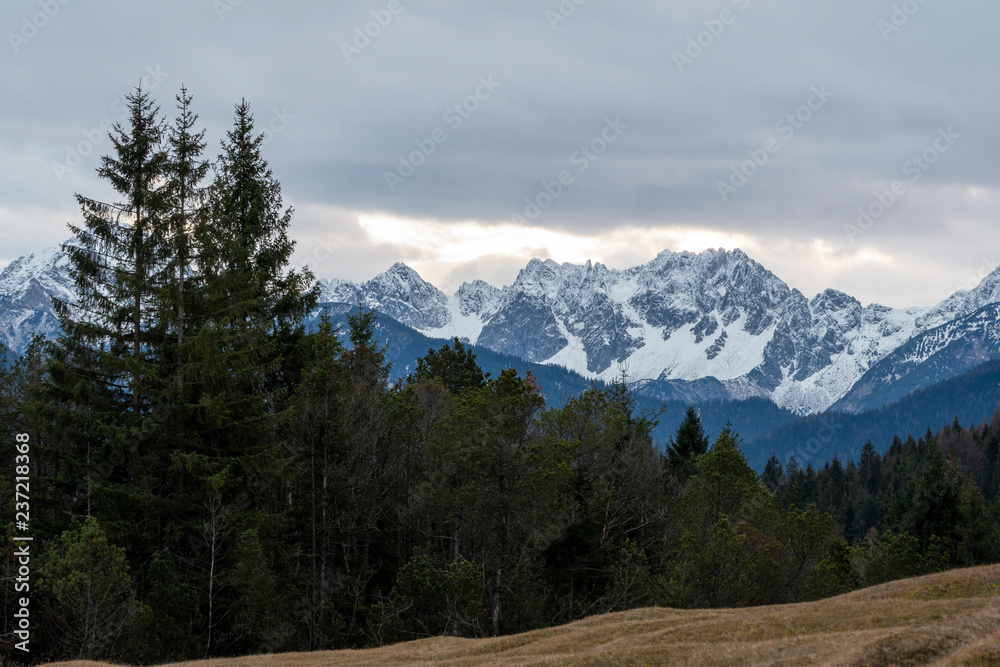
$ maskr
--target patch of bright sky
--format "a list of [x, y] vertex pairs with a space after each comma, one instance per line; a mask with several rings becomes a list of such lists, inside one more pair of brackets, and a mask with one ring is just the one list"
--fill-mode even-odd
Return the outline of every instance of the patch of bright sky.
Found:
[[[456, 265], [474, 262], [479, 258], [503, 256], [518, 260], [510, 266], [522, 266], [533, 257], [579, 264], [588, 260], [621, 269], [648, 262], [662, 250], [701, 252], [707, 248], [740, 249], [808, 296], [823, 290], [841, 274], [870, 267], [884, 267], [896, 263], [894, 257], [869, 245], [846, 253], [827, 241], [768, 243], [749, 235], [685, 226], [657, 228], [624, 226], [592, 235], [508, 223], [491, 225], [475, 221], [450, 222], [410, 219], [375, 213], [358, 214], [358, 224], [373, 245], [404, 247], [411, 256], [407, 263], [430, 282], [450, 292], [449, 272]], [[516, 276], [516, 269], [505, 282], [509, 284]]]

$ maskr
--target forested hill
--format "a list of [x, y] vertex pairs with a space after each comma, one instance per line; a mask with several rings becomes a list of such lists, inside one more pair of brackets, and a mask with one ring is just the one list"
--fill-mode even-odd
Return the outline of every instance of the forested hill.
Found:
[[[773, 452], [784, 462], [794, 453], [802, 466], [811, 461], [821, 464], [837, 456], [843, 460], [858, 456], [864, 443], [870, 439], [881, 452], [887, 449], [894, 436], [922, 435], [929, 429], [935, 430], [957, 418], [963, 424], [976, 424], [991, 417], [1000, 400], [1000, 361], [990, 361], [964, 374], [916, 392], [888, 406], [856, 414], [834, 412], [800, 417], [766, 399], [682, 401], [670, 398], [671, 390], [658, 391], [659, 384], [639, 383], [634, 392], [637, 408], [656, 415], [657, 425], [652, 432], [654, 440], [662, 448], [680, 425], [689, 406], [694, 405], [708, 434], [715, 438], [729, 423], [741, 438], [743, 451], [752, 466], [760, 472]], [[605, 383], [588, 379], [560, 366], [528, 362], [512, 355], [501, 354], [479, 345], [466, 345], [483, 371], [496, 377], [502, 370], [512, 368], [521, 373], [531, 372], [550, 406], [559, 406], [588, 389], [606, 387]], [[417, 358], [452, 341], [430, 338], [382, 313], [376, 313], [375, 332], [391, 365], [390, 378], [394, 381], [403, 379], [414, 370]], [[340, 327], [342, 338], [348, 346], [347, 311], [356, 315], [359, 308], [336, 303], [329, 308], [333, 323]], [[315, 313], [308, 321], [313, 329], [319, 320]]]
[[[465, 345], [483, 371], [496, 378], [504, 369], [515, 369], [520, 373], [530, 372], [535, 378], [548, 405], [555, 407], [563, 406], [569, 399], [590, 389], [607, 387], [606, 383], [588, 379], [561, 366], [528, 362], [512, 355], [505, 355], [477, 345]], [[746, 441], [795, 420], [797, 415], [764, 398], [752, 398], [743, 400], [701, 400], [694, 403], [708, 433], [714, 437], [721, 433], [728, 422]], [[374, 328], [377, 338], [384, 347], [386, 359], [391, 365], [389, 377], [393, 382], [405, 379], [415, 368], [417, 359], [453, 341], [430, 338], [382, 313], [376, 313]], [[662, 448], [679, 426], [691, 402], [667, 398], [663, 400], [653, 387], [640, 383], [634, 392], [637, 408], [656, 417], [657, 424], [653, 431], [654, 441]], [[345, 345], [350, 345], [348, 334], [348, 314], [358, 315], [358, 306], [348, 308], [346, 304], [329, 305], [331, 322], [339, 328]], [[307, 320], [312, 331], [318, 326], [319, 316], [315, 313]]]
[[[515, 369], [520, 373], [531, 372], [542, 389], [547, 402], [552, 405], [562, 405], [570, 398], [596, 386], [605, 386], [602, 382], [593, 381], [560, 366], [532, 363], [511, 355], [501, 354], [480, 346], [468, 346], [469, 350], [476, 355], [477, 362], [484, 372], [495, 378], [505, 369]], [[414, 371], [417, 360], [431, 350], [435, 350], [453, 341], [431, 338], [381, 312], [376, 312], [373, 328], [376, 338], [383, 347], [386, 360], [391, 366], [388, 378], [394, 382], [401, 381]], [[360, 314], [357, 306], [348, 308], [346, 304], [327, 304], [325, 307], [334, 326], [339, 327], [341, 339], [350, 348], [348, 316]], [[307, 320], [309, 331], [315, 331], [319, 323], [319, 315], [315, 313]]]
[[1000, 361], [990, 361], [962, 375], [918, 391], [890, 405], [858, 414], [832, 412], [804, 417], [765, 433], [744, 438], [743, 450], [752, 466], [760, 471], [773, 452], [784, 463], [793, 453], [802, 466], [809, 462], [821, 465], [836, 456], [843, 460], [857, 457], [866, 441], [871, 441], [879, 451], [885, 451], [895, 437], [921, 436], [929, 429], [934, 431], [956, 419], [963, 424], [977, 425], [992, 418], [1000, 403]]

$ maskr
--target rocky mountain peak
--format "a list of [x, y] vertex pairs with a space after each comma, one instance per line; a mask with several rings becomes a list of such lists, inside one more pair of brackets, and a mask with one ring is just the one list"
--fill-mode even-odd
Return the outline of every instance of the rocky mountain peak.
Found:
[[[713, 380], [732, 397], [767, 396], [780, 405], [801, 412], [821, 412], [846, 394], [875, 365], [885, 360], [878, 378], [893, 378], [896, 370], [958, 344], [959, 358], [978, 359], [991, 353], [994, 335], [975, 337], [993, 311], [983, 307], [1000, 301], [1000, 268], [987, 275], [975, 289], [958, 291], [934, 307], [895, 309], [874, 304], [864, 307], [851, 295], [829, 288], [808, 299], [742, 251], [719, 248], [696, 253], [663, 251], [646, 264], [623, 270], [611, 269], [598, 262], [575, 264], [536, 259], [529, 261], [512, 284], [499, 289], [479, 279], [463, 284], [453, 296], [447, 296], [404, 263], [397, 263], [365, 283], [334, 279], [321, 282], [322, 302], [350, 307], [360, 302], [427, 335], [443, 338], [457, 337], [526, 360], [564, 366], [593, 379], [611, 379], [625, 363], [633, 380], [661, 383]], [[35, 332], [52, 337], [59, 331], [50, 297], [73, 298], [67, 256], [61, 249], [53, 248], [17, 259], [0, 272], [0, 340], [18, 352]], [[918, 339], [927, 341], [911, 350], [901, 346]], [[897, 349], [907, 362], [888, 359]], [[962, 319], [962, 326], [947, 326]]]
[[459, 288], [455, 296], [459, 306], [459, 313], [464, 316], [481, 314], [496, 304], [500, 297], [502, 291], [480, 279], [469, 282], [463, 283]]

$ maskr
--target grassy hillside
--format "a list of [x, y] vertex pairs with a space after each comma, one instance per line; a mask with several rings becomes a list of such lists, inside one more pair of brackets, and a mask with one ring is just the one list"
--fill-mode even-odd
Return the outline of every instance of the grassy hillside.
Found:
[[[817, 602], [745, 609], [703, 610], [680, 610], [653, 608], [594, 617], [560, 627], [493, 639], [432, 638], [370, 650], [287, 654], [182, 663], [187, 667], [312, 667], [322, 665], [351, 665], [433, 664], [454, 665], [504, 664], [515, 665], [681, 664], [685, 665], [816, 664], [849, 665], [1000, 665], [1000, 564], [959, 570], [894, 582]], [[99, 663], [56, 663], [60, 665], [99, 665]]]

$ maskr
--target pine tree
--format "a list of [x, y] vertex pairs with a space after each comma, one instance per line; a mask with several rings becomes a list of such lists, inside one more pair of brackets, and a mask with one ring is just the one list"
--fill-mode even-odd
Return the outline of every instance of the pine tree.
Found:
[[126, 654], [124, 648], [137, 623], [137, 606], [124, 550], [110, 542], [106, 533], [96, 518], [92, 517], [64, 533], [47, 548], [38, 567], [37, 584], [41, 599], [40, 617], [46, 641], [56, 655], [81, 659], [121, 658]]
[[[305, 335], [303, 319], [317, 299], [311, 273], [286, 269], [295, 244], [287, 236], [292, 210], [282, 210], [281, 188], [260, 152], [263, 136], [255, 133], [249, 107], [245, 101], [237, 106], [234, 128], [229, 131], [217, 164], [206, 214], [196, 218], [195, 237], [198, 249], [197, 267], [199, 290], [195, 299], [199, 323], [185, 347], [185, 377], [197, 384], [196, 404], [202, 424], [203, 455], [241, 458], [241, 466], [254, 460], [248, 444], [271, 440], [277, 414], [287, 406], [289, 389], [295, 379], [291, 364], [294, 347]], [[267, 465], [262, 459], [254, 465]]]
[[254, 122], [248, 105], [244, 100], [236, 109], [235, 126], [227, 134], [216, 168], [215, 179], [210, 191], [211, 223], [199, 225], [199, 269], [205, 280], [211, 316], [239, 333], [253, 330], [277, 333], [290, 329], [301, 331], [302, 318], [315, 303], [319, 292], [315, 289], [307, 291], [313, 282], [310, 271], [286, 270], [295, 244], [287, 235], [293, 209], [282, 210], [281, 188], [260, 152], [264, 134], [254, 134]]
[[779, 488], [784, 484], [786, 480], [784, 471], [780, 462], [775, 453], [772, 453], [765, 466], [763, 474], [763, 480], [765, 484], [772, 493], [776, 493]]
[[875, 450], [870, 440], [868, 440], [863, 447], [860, 459], [859, 470], [863, 487], [867, 493], [872, 494], [878, 489], [881, 481], [881, 459], [879, 455]]
[[670, 438], [666, 449], [667, 453], [667, 463], [684, 479], [689, 478], [694, 472], [694, 467], [696, 458], [707, 451], [709, 442], [698, 414], [694, 407], [690, 406], [687, 410], [684, 418], [677, 431], [675, 436]]
[[[109, 183], [124, 199], [118, 203], [104, 203], [77, 194], [86, 227], [70, 226], [79, 244], [65, 247], [71, 259], [78, 303], [56, 302], [62, 327], [72, 345], [86, 345], [96, 352], [107, 383], [117, 389], [119, 396], [126, 396], [135, 414], [147, 407], [143, 367], [149, 360], [150, 348], [161, 330], [150, 309], [155, 302], [156, 280], [161, 279], [165, 254], [165, 193], [162, 187], [167, 158], [162, 146], [164, 127], [158, 108], [147, 94], [139, 88], [126, 97], [130, 118], [128, 128], [116, 123], [110, 135], [115, 154], [103, 156], [98, 176]], [[116, 376], [128, 376], [131, 382], [126, 386], [115, 384]]]
[[954, 461], [944, 459], [936, 443], [932, 441], [928, 448], [928, 454], [925, 466], [914, 487], [910, 509], [904, 520], [909, 531], [925, 543], [933, 535], [942, 538], [951, 539], [955, 537], [956, 529], [960, 524], [961, 502], [965, 483]]

